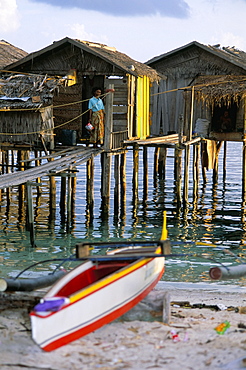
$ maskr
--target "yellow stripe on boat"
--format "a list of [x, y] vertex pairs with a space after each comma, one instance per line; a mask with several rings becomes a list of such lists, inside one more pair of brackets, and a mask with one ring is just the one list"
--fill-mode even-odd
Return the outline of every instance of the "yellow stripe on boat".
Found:
[[151, 260], [153, 258], [144, 258], [139, 261], [139, 262], [135, 263], [131, 266], [118, 272], [116, 272], [112, 275], [108, 277], [103, 279], [103, 280], [96, 283], [80, 292], [73, 295], [69, 297], [70, 301], [70, 303], [73, 303], [78, 300], [107, 285], [120, 278], [141, 267]]

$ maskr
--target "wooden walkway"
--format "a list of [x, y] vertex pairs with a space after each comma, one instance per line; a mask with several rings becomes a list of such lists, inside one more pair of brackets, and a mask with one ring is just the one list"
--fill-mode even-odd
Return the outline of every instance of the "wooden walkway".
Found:
[[103, 150], [99, 148], [97, 149], [85, 147], [81, 147], [77, 147], [72, 149], [70, 148], [59, 151], [51, 155], [36, 158], [32, 158], [28, 160], [23, 161], [22, 163], [31, 162], [39, 160], [45, 160], [49, 161], [44, 164], [26, 169], [27, 170], [7, 173], [0, 176], [0, 189], [7, 188], [20, 185], [33, 180], [47, 175], [59, 173], [70, 169], [71, 166], [76, 166], [87, 161], [94, 156], [100, 154]]

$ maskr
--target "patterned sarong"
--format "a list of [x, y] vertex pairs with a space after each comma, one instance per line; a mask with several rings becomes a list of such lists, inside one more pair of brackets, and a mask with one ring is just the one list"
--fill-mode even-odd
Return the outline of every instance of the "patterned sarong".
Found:
[[104, 111], [102, 110], [98, 110], [100, 111], [93, 112], [92, 115], [91, 119], [91, 123], [94, 128], [95, 129], [91, 131], [90, 138], [90, 142], [96, 144], [101, 144], [102, 146], [104, 139]]

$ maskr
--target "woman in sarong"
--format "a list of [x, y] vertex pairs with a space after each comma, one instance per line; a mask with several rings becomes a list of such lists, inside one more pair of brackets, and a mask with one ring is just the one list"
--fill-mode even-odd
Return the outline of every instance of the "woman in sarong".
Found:
[[104, 137], [104, 118], [105, 114], [104, 105], [102, 99], [100, 98], [101, 94], [101, 89], [97, 87], [95, 87], [92, 91], [93, 96], [89, 101], [88, 107], [89, 109], [89, 118], [88, 123], [90, 123], [93, 128], [90, 132], [90, 143], [93, 143], [94, 148], [95, 146], [96, 148], [98, 144], [103, 145]]

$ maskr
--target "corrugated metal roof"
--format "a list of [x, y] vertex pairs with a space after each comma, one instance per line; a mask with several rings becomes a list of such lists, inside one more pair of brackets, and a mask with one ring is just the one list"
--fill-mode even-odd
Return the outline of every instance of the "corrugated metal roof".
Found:
[[9, 73], [2, 76], [0, 80], [0, 109], [11, 107], [11, 109], [26, 108], [24, 109], [33, 108], [38, 108], [50, 104], [52, 97], [53, 99], [54, 90], [58, 88], [60, 85], [64, 85], [67, 81], [64, 79], [50, 78], [50, 77], [41, 75], [25, 74], [18, 74], [20, 73], [13, 74]]

